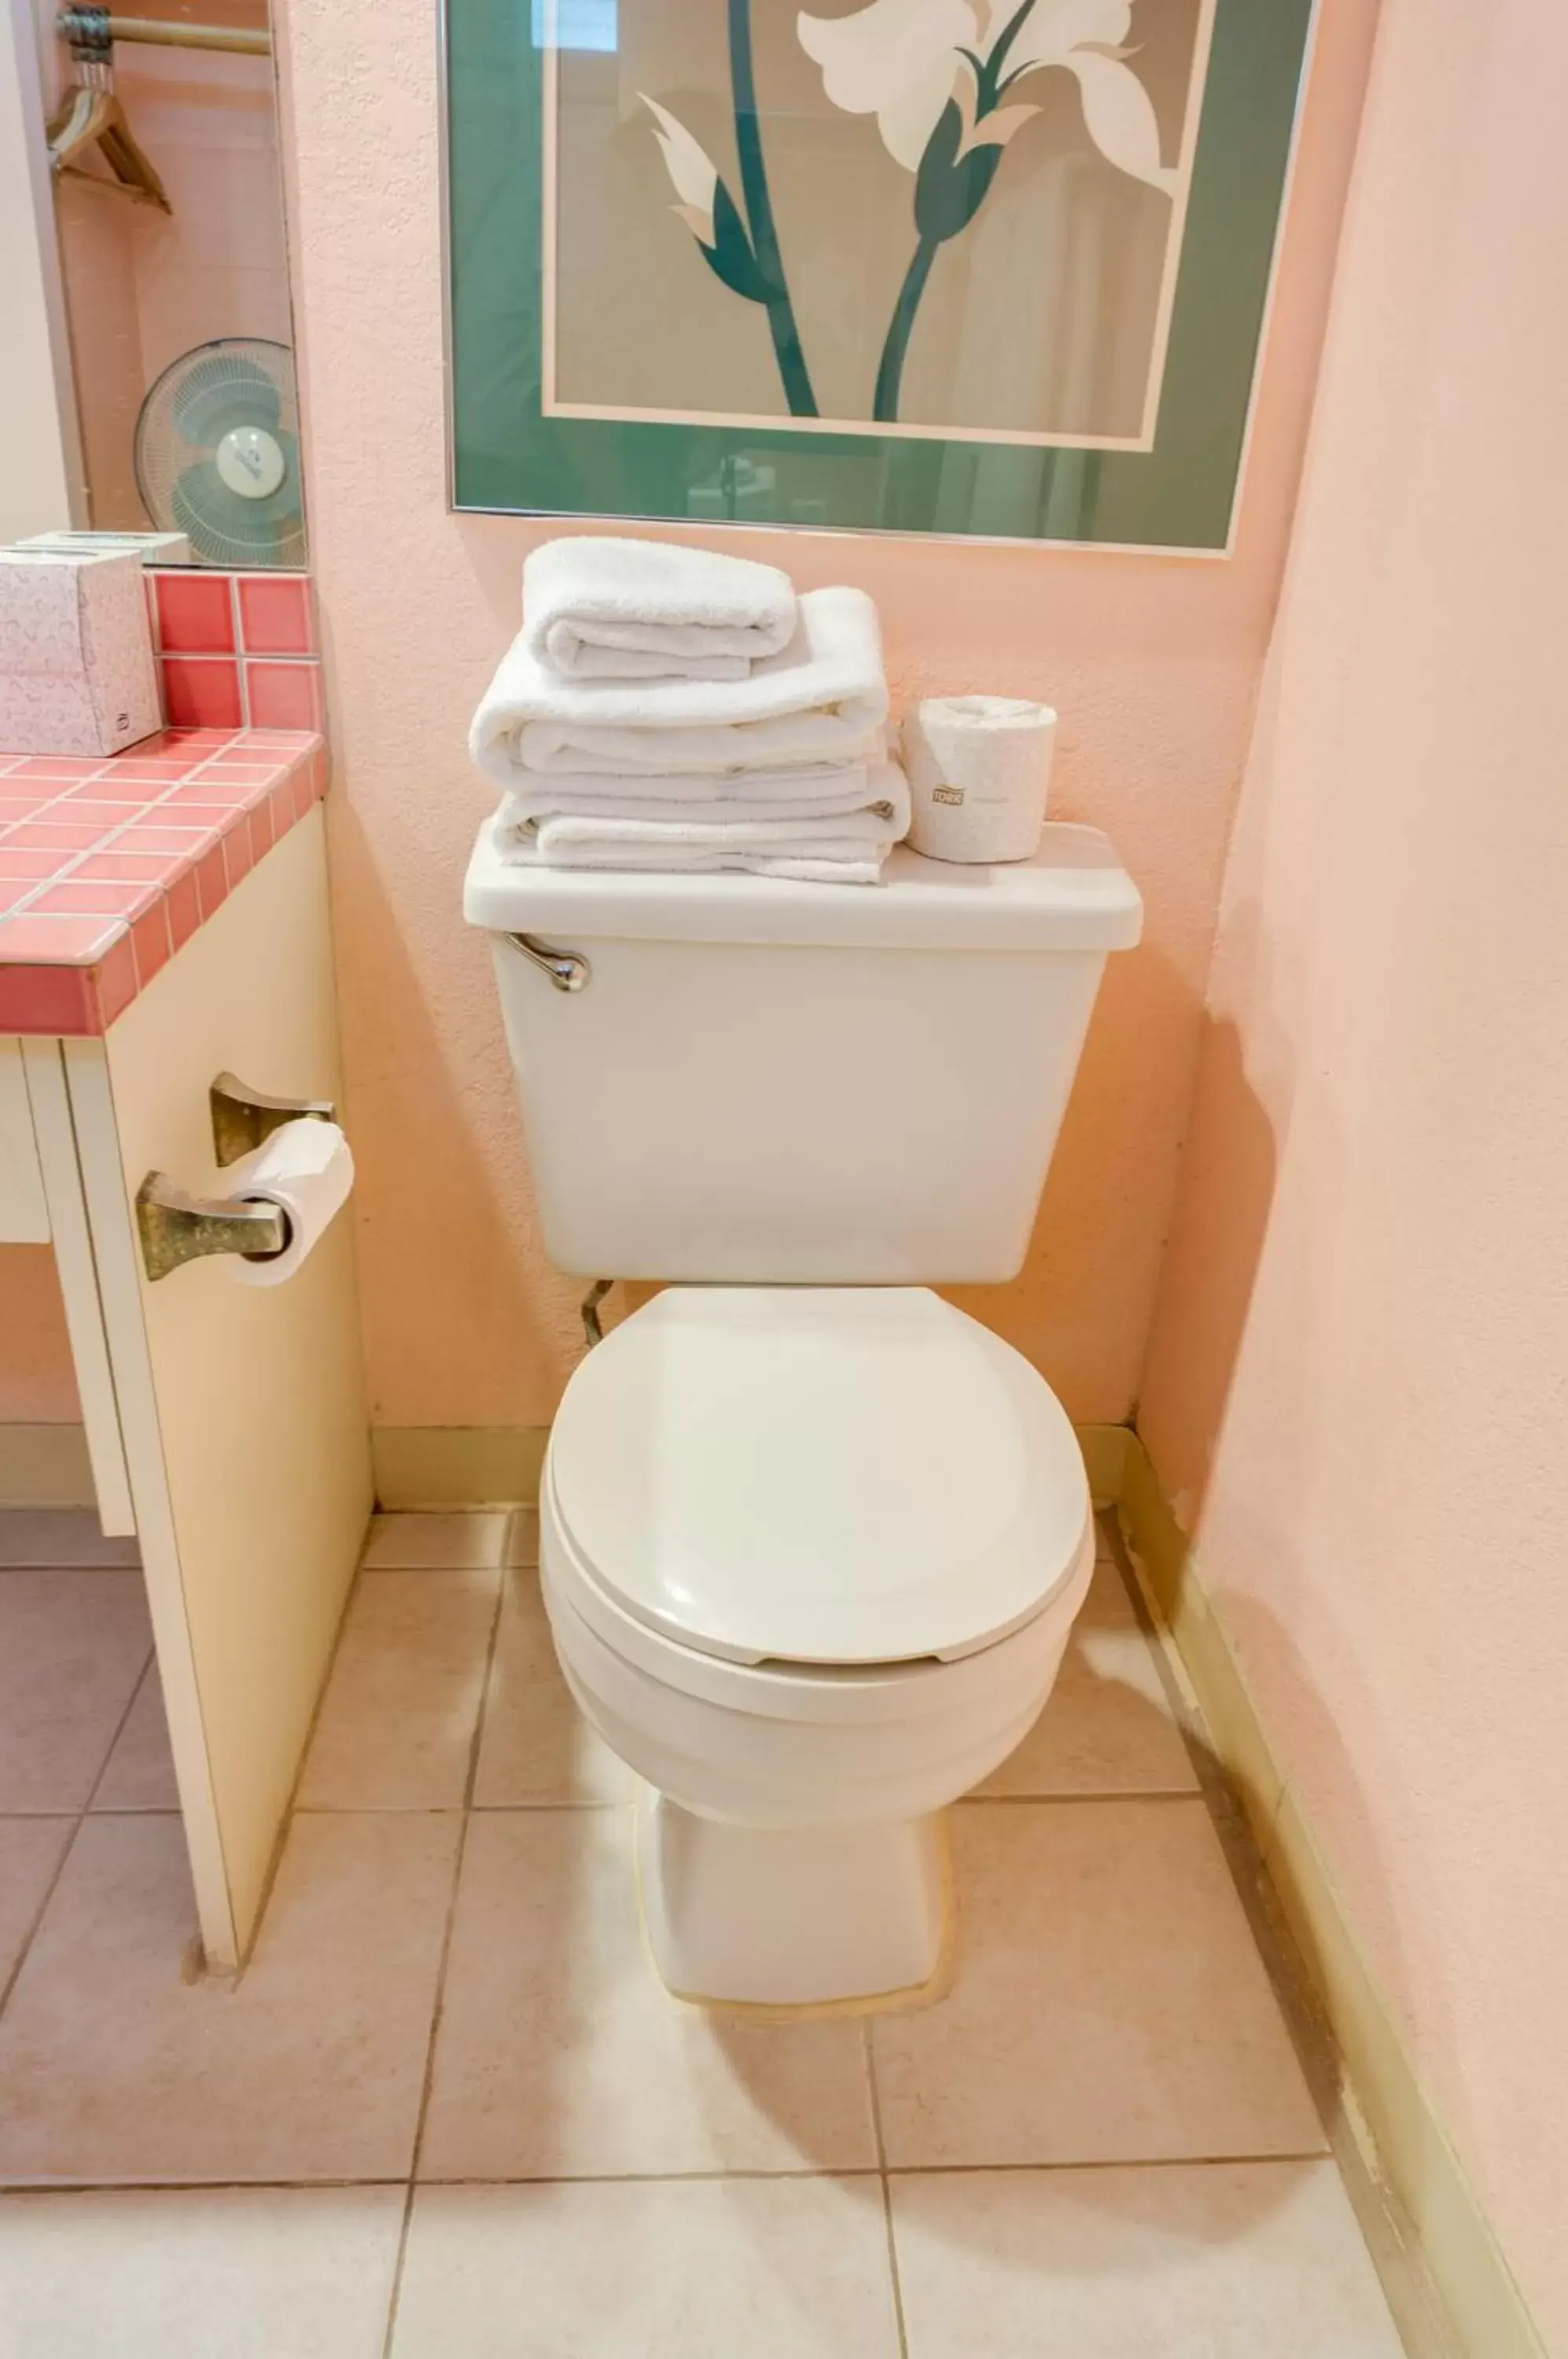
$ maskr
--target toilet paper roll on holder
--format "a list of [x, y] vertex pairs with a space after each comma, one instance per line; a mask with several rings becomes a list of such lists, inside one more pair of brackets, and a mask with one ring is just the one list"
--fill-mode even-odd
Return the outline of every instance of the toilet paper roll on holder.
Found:
[[[179, 1187], [167, 1174], [154, 1169], [144, 1179], [135, 1201], [144, 1265], [149, 1282], [156, 1282], [194, 1258], [230, 1253], [260, 1259], [281, 1254], [291, 1241], [289, 1215], [277, 1204], [198, 1197]], [[302, 1118], [333, 1121], [337, 1112], [331, 1101], [278, 1097], [251, 1089], [227, 1071], [213, 1079], [209, 1093], [215, 1161], [224, 1169], [258, 1147], [283, 1124]]]

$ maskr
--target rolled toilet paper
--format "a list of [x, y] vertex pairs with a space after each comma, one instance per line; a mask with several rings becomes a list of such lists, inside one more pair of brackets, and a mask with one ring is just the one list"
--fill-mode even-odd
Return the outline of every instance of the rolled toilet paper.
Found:
[[256, 1149], [228, 1169], [229, 1199], [278, 1204], [288, 1215], [290, 1236], [282, 1253], [262, 1260], [234, 1256], [228, 1264], [240, 1282], [255, 1287], [275, 1287], [289, 1280], [313, 1248], [348, 1197], [354, 1178], [352, 1153], [343, 1131], [333, 1123], [304, 1117], [282, 1125]]
[[1027, 859], [1036, 851], [1044, 820], [1057, 718], [1053, 709], [1037, 702], [986, 695], [923, 699], [906, 713], [901, 744], [914, 813], [909, 840], [916, 850], [931, 857], [955, 863], [1010, 862]]

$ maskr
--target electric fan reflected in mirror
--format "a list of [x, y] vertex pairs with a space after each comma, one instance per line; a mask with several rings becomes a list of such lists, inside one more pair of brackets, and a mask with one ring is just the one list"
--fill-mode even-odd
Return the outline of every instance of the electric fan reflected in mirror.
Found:
[[213, 458], [219, 475], [229, 490], [246, 499], [267, 498], [278, 489], [287, 473], [286, 456], [276, 438], [260, 427], [247, 426], [231, 429], [217, 444]]
[[135, 439], [136, 483], [150, 516], [159, 527], [186, 532], [198, 562], [238, 570], [304, 567], [307, 552], [300, 485], [297, 398], [289, 347], [261, 339], [222, 339], [184, 354], [160, 375], [143, 403]]

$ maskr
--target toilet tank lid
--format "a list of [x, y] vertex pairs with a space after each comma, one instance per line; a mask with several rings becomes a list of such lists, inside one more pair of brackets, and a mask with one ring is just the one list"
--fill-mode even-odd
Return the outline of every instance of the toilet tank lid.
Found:
[[1141, 897], [1103, 832], [1086, 826], [1048, 823], [1033, 858], [1016, 864], [961, 865], [927, 859], [902, 844], [892, 853], [882, 886], [807, 884], [738, 874], [660, 875], [555, 869], [506, 861], [498, 851], [493, 817], [480, 830], [465, 878], [463, 908], [468, 922], [493, 931], [534, 933], [568, 946], [578, 940], [636, 939], [816, 946], [1015, 951], [1126, 949], [1138, 941], [1142, 920]]

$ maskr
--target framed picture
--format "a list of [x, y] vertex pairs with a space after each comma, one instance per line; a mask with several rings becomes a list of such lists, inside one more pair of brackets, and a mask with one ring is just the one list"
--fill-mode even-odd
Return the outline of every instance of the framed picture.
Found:
[[1312, 0], [446, 0], [446, 113], [452, 495], [457, 508], [907, 532], [1215, 552], [1228, 546], [1312, 20]]

